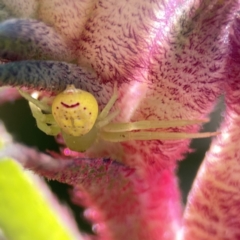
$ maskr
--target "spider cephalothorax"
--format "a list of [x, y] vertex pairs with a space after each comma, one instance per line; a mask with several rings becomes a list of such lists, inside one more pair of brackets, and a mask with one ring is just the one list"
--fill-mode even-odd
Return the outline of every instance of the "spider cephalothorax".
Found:
[[78, 137], [78, 136], [82, 136], [88, 133], [93, 127], [98, 116], [98, 104], [96, 100], [93, 95], [88, 92], [78, 89], [76, 89], [73, 85], [69, 85], [66, 90], [56, 96], [53, 101], [52, 106], [52, 113], [57, 124], [64, 132], [70, 135]]
[[149, 120], [133, 122], [127, 122], [123, 123], [119, 122], [112, 122], [118, 114], [119, 110], [111, 111], [111, 110], [117, 99], [117, 86], [115, 83], [113, 94], [109, 101], [102, 111], [98, 114], [98, 104], [94, 96], [88, 92], [75, 88], [74, 85], [68, 85], [66, 89], [57, 95], [50, 106], [32, 97], [28, 94], [20, 90], [19, 90], [23, 97], [27, 99], [29, 102], [32, 113], [36, 120], [39, 128], [48, 135], [56, 135], [61, 132], [66, 144], [71, 150], [83, 152], [90, 148], [97, 139], [102, 139], [111, 142], [122, 142], [132, 140], [154, 140], [158, 139], [163, 140], [170, 140], [192, 138], [200, 138], [213, 136], [218, 134], [214, 132], [198, 133], [172, 132], [163, 132], [141, 131], [142, 130], [185, 126], [195, 124], [199, 124], [207, 121], [206, 119], [200, 120], [183, 120], [153, 121]]

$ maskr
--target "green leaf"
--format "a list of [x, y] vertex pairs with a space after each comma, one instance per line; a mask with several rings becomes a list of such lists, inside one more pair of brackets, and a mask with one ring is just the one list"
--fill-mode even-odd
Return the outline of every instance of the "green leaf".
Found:
[[28, 172], [23, 170], [21, 166], [16, 162], [8, 158], [0, 159], [0, 229], [2, 229], [8, 240], [41, 240], [45, 239], [58, 240], [63, 240], [74, 239], [73, 235], [68, 230], [63, 224], [46, 199], [40, 192], [33, 179]]

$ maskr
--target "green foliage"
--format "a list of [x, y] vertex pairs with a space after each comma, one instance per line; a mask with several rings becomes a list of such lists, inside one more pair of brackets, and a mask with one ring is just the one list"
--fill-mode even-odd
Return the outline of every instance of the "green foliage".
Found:
[[36, 182], [32, 176], [28, 172], [23, 170], [21, 166], [13, 160], [6, 158], [0, 160], [0, 228], [2, 229], [8, 240], [41, 240], [45, 239], [58, 240], [62, 240], [75, 239], [59, 219], [59, 216], [52, 209], [49, 203], [36, 186]]

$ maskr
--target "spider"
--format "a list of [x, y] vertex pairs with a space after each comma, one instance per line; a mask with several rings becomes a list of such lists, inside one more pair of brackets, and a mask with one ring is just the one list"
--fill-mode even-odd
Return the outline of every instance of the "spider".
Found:
[[218, 134], [217, 132], [194, 133], [176, 132], [162, 132], [140, 131], [143, 130], [174, 127], [178, 127], [196, 124], [200, 124], [207, 121], [206, 119], [200, 120], [176, 120], [154, 121], [149, 120], [132, 122], [112, 122], [119, 113], [119, 110], [111, 111], [112, 108], [118, 98], [116, 82], [115, 84], [113, 94], [109, 101], [101, 112], [99, 114], [98, 103], [94, 96], [90, 93], [77, 88], [73, 85], [68, 85], [66, 89], [54, 98], [51, 106], [35, 98], [19, 89], [20, 94], [29, 101], [29, 103], [33, 116], [36, 120], [38, 128], [47, 134], [55, 136], [61, 132], [67, 146], [73, 151], [84, 152], [92, 146], [97, 139], [102, 139], [111, 142], [123, 142], [131, 140], [170, 140], [196, 138], [201, 138], [214, 136]]

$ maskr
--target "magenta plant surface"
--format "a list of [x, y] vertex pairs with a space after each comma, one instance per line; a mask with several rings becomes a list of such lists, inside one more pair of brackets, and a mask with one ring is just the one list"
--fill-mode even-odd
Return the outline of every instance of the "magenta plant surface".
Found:
[[[124, 0], [91, 1], [77, 0], [35, 0], [2, 1], [4, 14], [0, 16], [4, 20], [0, 25], [0, 58], [10, 61], [0, 66], [0, 85], [20, 86], [53, 94], [65, 88], [67, 84], [73, 84], [94, 94], [98, 100], [100, 108], [104, 107], [112, 93], [113, 83], [117, 80], [119, 95], [116, 107], [122, 111], [117, 121], [188, 119], [203, 119], [212, 111], [220, 95], [225, 96], [226, 110], [219, 136], [215, 138], [197, 176], [186, 205], [183, 210], [176, 174], [178, 161], [182, 160], [189, 151], [189, 140], [159, 141], [131, 141], [120, 144], [101, 142], [91, 148], [84, 154], [64, 156], [68, 149], [64, 148], [61, 155], [49, 156], [16, 143], [11, 144], [0, 154], [14, 157], [26, 167], [43, 176], [74, 186], [73, 196], [74, 201], [87, 207], [86, 215], [93, 223], [97, 239], [110, 240], [126, 239], [133, 240], [163, 240], [214, 239], [235, 240], [240, 238], [240, 221], [239, 214], [240, 200], [238, 175], [240, 171], [238, 164], [240, 155], [238, 144], [239, 126], [239, 66], [240, 62], [239, 43], [240, 35], [239, 0], [184, 0], [158, 0], [154, 1]], [[169, 132], [197, 132], [200, 128], [195, 125], [186, 127], [168, 129]]]

